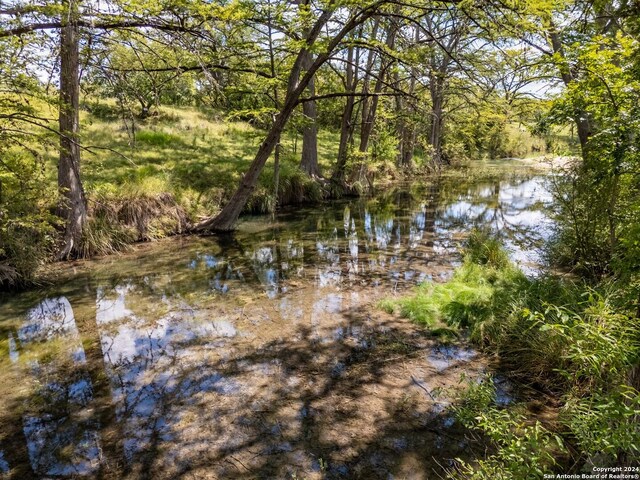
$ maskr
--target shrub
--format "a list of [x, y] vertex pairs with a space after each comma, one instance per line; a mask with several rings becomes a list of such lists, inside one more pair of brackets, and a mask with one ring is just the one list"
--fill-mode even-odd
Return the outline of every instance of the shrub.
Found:
[[460, 403], [453, 408], [454, 413], [464, 426], [480, 433], [488, 439], [494, 452], [473, 464], [458, 459], [458, 466], [451, 476], [458, 479], [489, 480], [502, 479], [506, 480], [517, 479], [540, 479], [546, 473], [552, 471], [557, 462], [556, 458], [566, 450], [561, 437], [548, 430], [538, 421], [527, 421], [520, 406], [503, 409], [496, 406], [493, 402], [495, 395], [495, 389], [489, 377], [488, 381], [478, 384], [473, 384], [462, 394]]
[[36, 270], [51, 257], [57, 237], [55, 228], [59, 220], [48, 209], [55, 199], [49, 197], [40, 158], [25, 153], [21, 154], [11, 149], [4, 149], [4, 145], [0, 145], [0, 288], [28, 284], [34, 280]]
[[[486, 385], [472, 387], [455, 411], [468, 427], [480, 431], [491, 440], [496, 451], [472, 465], [463, 463], [457, 474], [459, 478], [539, 478], [542, 472], [552, 468], [565, 441], [574, 445], [573, 462], [579, 463], [591, 458], [601, 464], [624, 465], [636, 458], [640, 449], [640, 396], [637, 389], [640, 354], [640, 319], [628, 305], [627, 285], [603, 283], [595, 287], [561, 278], [548, 277], [528, 278], [512, 265], [496, 240], [474, 231], [467, 243], [463, 264], [446, 284], [422, 284], [412, 296], [394, 302], [402, 315], [432, 327], [440, 321], [454, 328], [465, 327], [473, 340], [487, 351], [499, 357], [501, 368], [511, 376], [556, 396], [563, 406], [559, 416], [564, 443], [537, 422], [526, 421], [522, 411], [502, 410], [489, 404], [492, 397]], [[389, 311], [390, 300], [381, 304]]]

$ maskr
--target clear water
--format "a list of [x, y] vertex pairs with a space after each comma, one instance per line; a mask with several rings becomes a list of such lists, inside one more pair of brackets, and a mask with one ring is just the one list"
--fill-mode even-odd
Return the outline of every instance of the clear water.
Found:
[[[487, 226], [502, 235], [513, 259], [534, 274], [540, 257], [535, 249], [552, 231], [546, 210], [552, 203], [542, 176], [514, 176], [508, 180], [448, 181], [409, 190], [398, 188], [371, 199], [342, 201], [311, 208], [287, 209], [276, 217], [246, 217], [235, 236], [175, 238], [137, 247], [135, 252], [70, 266], [56, 285], [3, 297], [0, 312], [0, 473], [12, 472], [15, 478], [40, 477], [177, 478], [190, 472], [197, 478], [388, 478], [410, 471], [432, 472], [469, 449], [465, 442], [433, 431], [450, 427], [448, 418], [433, 420], [439, 409], [423, 392], [441, 386], [465, 369], [484, 368], [474, 351], [439, 347], [413, 358], [410, 351], [430, 345], [411, 325], [384, 317], [375, 302], [424, 281], [446, 279], [459, 262], [458, 247], [472, 226]], [[390, 399], [411, 406], [391, 408]]]

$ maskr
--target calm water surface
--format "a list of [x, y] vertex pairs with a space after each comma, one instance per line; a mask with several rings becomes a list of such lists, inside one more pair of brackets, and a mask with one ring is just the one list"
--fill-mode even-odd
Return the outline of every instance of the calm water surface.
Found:
[[286, 210], [275, 218], [253, 217], [243, 220], [238, 233], [229, 237], [177, 238], [141, 246], [133, 253], [77, 264], [57, 285], [0, 299], [0, 473], [15, 478], [101, 477], [106, 478], [429, 478], [474, 449], [431, 391], [457, 382], [461, 372], [481, 374], [486, 366], [478, 354], [467, 347], [438, 346], [410, 323], [384, 314], [374, 306], [378, 300], [401, 292], [421, 282], [445, 280], [459, 262], [458, 247], [472, 226], [487, 226], [503, 236], [514, 260], [534, 274], [539, 258], [535, 247], [550, 234], [551, 224], [545, 211], [551, 203], [544, 176], [513, 176], [509, 179], [468, 182], [457, 180], [409, 190], [395, 189], [371, 199], [338, 202], [318, 207]]

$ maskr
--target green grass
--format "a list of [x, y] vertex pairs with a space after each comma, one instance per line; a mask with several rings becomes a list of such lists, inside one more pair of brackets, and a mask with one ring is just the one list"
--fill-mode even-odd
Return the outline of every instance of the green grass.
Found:
[[401, 315], [427, 327], [473, 328], [479, 330], [494, 319], [497, 307], [496, 303], [503, 301], [503, 290], [509, 290], [527, 282], [526, 277], [511, 264], [506, 253], [498, 240], [478, 231], [473, 231], [466, 242], [464, 263], [447, 283], [426, 282], [420, 285], [412, 295], [396, 300], [385, 299], [378, 305], [388, 312], [397, 310]]
[[[138, 124], [134, 138], [130, 137], [121, 122], [110, 118], [104, 120], [84, 111], [81, 118], [84, 144], [99, 147], [94, 150], [95, 154], [84, 154], [84, 174], [87, 183], [111, 183], [136, 182], [143, 178], [151, 176], [166, 176], [175, 188], [191, 188], [199, 192], [216, 187], [229, 188], [229, 182], [233, 181], [235, 185], [251, 162], [265, 133], [244, 122], [221, 121], [195, 108], [162, 107], [158, 116], [151, 117]], [[321, 130], [318, 142], [319, 161], [326, 170], [337, 154], [337, 134]], [[297, 139], [297, 152], [294, 152], [295, 135], [289, 132], [282, 139], [283, 162], [294, 162], [299, 153], [301, 138]], [[105, 147], [112, 150], [98, 150]]]
[[[81, 175], [88, 203], [89, 217], [78, 252], [80, 256], [102, 255], [125, 249], [131, 242], [154, 239], [187, 231], [190, 225], [207, 216], [215, 215], [231, 197], [254, 158], [265, 132], [245, 122], [221, 120], [214, 112], [193, 108], [163, 107], [145, 120], [136, 119], [133, 131], [130, 119], [124, 119], [113, 101], [95, 101], [84, 102], [80, 115]], [[61, 221], [54, 214], [58, 200], [57, 178], [58, 138], [55, 133], [56, 105], [41, 103], [33, 106], [50, 125], [53, 131], [38, 137], [30, 137], [21, 144], [2, 145], [2, 162], [5, 167], [0, 173], [2, 207], [11, 213], [0, 220], [0, 287], [32, 283], [37, 269], [53, 258], [61, 230]], [[279, 187], [275, 196], [273, 159], [268, 163], [244, 209], [245, 214], [272, 212], [275, 206], [319, 201], [328, 195], [319, 183], [305, 175], [299, 168], [302, 143], [301, 135], [294, 131], [286, 131], [282, 136]], [[318, 135], [318, 154], [321, 167], [328, 176], [337, 154], [338, 134], [324, 128]]]
[[[80, 113], [81, 175], [89, 207], [89, 218], [78, 253], [82, 256], [102, 255], [125, 249], [129, 243], [184, 232], [194, 222], [217, 213], [231, 197], [254, 158], [266, 132], [245, 122], [224, 120], [215, 112], [189, 107], [163, 107], [146, 119], [123, 118], [114, 101], [84, 100]], [[0, 221], [0, 287], [31, 283], [35, 277], [36, 270], [52, 259], [59, 241], [61, 222], [53, 213], [58, 202], [57, 171], [59, 138], [55, 135], [57, 111], [55, 103], [49, 104], [42, 101], [31, 105], [52, 129], [24, 140], [24, 144], [3, 145], [3, 170], [0, 175], [4, 196], [1, 200], [11, 214]], [[319, 201], [328, 195], [319, 184], [298, 169], [302, 145], [301, 135], [293, 130], [284, 132], [281, 141], [281, 157], [278, 193], [274, 193], [273, 158], [268, 162], [243, 212], [262, 213], [273, 211], [276, 202], [280, 205]], [[338, 151], [338, 134], [323, 128], [318, 135], [318, 155], [321, 168], [328, 176]]]
[[[251, 162], [264, 136], [264, 132], [244, 122], [220, 120], [210, 113], [191, 107], [162, 107], [157, 115], [137, 122], [134, 136], [127, 130], [118, 115], [115, 106], [107, 102], [91, 103], [81, 114], [82, 143], [88, 147], [82, 154], [82, 174], [90, 199], [100, 195], [125, 196], [131, 192], [144, 192], [150, 194], [171, 193], [192, 217], [215, 213], [232, 194]], [[281, 141], [280, 203], [291, 203], [318, 199], [322, 193], [299, 173], [298, 168], [302, 139], [294, 132], [286, 132]], [[254, 195], [245, 209], [251, 212], [266, 212], [272, 208], [273, 160], [264, 169]], [[321, 167], [327, 174], [337, 154], [338, 134], [330, 131], [320, 130], [318, 138], [318, 153]], [[49, 180], [55, 185], [55, 158], [50, 156]]]

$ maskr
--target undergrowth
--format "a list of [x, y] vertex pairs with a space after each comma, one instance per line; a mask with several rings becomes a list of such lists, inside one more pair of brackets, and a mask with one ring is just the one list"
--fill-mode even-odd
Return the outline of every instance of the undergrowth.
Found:
[[485, 480], [539, 479], [559, 465], [558, 459], [566, 455], [567, 449], [561, 436], [545, 427], [540, 421], [528, 419], [526, 411], [520, 404], [510, 408], [502, 408], [494, 405], [495, 388], [490, 380], [470, 385], [459, 403], [452, 407], [453, 412], [458, 420], [471, 431], [479, 433], [491, 442], [493, 449], [484, 458], [478, 459], [476, 463], [469, 463], [457, 458], [457, 465], [451, 476], [456, 479]]
[[476, 230], [467, 242], [463, 264], [447, 283], [423, 283], [410, 297], [383, 301], [380, 306], [389, 311], [393, 310], [431, 329], [451, 328], [467, 333], [476, 345], [497, 357], [500, 368], [512, 378], [546, 393], [561, 405], [558, 412], [559, 428], [552, 434], [533, 422], [516, 406], [504, 412], [497, 406], [488, 408], [473, 389], [463, 401], [466, 426], [483, 431], [497, 452], [461, 469], [458, 478], [540, 478], [524, 475], [518, 469], [524, 458], [538, 458], [540, 466], [552, 470], [563, 444], [572, 454], [567, 464], [575, 471], [590, 471], [590, 465], [607, 466], [631, 465], [640, 455], [640, 403], [638, 366], [640, 362], [640, 324], [634, 304], [624, 303], [626, 297], [618, 292], [627, 286], [610, 281], [595, 286], [552, 276], [528, 278], [512, 263], [498, 241]]

